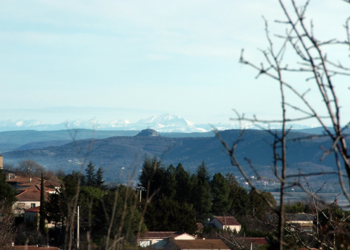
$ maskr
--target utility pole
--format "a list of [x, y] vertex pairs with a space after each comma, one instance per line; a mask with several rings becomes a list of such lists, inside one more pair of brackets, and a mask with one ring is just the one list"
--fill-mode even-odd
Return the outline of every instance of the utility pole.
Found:
[[146, 189], [144, 187], [140, 186], [136, 188], [136, 191], [139, 191], [140, 202], [141, 204], [142, 195], [142, 191], [146, 191]]
[[79, 239], [80, 241], [79, 236], [79, 226], [80, 228], [79, 223], [79, 206], [77, 206], [77, 250], [79, 250]]

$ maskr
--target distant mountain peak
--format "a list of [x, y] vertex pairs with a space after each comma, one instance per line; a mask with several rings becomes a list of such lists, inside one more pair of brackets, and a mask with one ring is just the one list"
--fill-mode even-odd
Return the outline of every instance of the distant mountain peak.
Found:
[[152, 129], [145, 129], [143, 130], [135, 136], [153, 137], [160, 136], [158, 132]]

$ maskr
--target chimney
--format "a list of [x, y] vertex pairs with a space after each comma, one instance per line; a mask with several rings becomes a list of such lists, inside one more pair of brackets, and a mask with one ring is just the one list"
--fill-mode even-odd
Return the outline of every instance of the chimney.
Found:
[[3, 156], [0, 155], [0, 169], [3, 169]]

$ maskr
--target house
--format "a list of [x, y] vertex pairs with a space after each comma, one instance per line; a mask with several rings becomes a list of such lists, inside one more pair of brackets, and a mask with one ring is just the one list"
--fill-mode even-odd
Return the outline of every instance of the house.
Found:
[[[16, 176], [15, 178], [9, 179], [7, 181], [8, 185], [9, 184], [20, 193], [21, 192], [25, 190], [32, 189], [36, 189], [40, 190], [41, 182], [41, 178], [33, 177], [20, 177]], [[60, 188], [61, 184], [47, 180], [44, 180], [44, 187], [50, 191], [50, 193], [55, 193], [57, 189], [58, 191]]]
[[[31, 208], [37, 207], [40, 206], [40, 201], [41, 191], [39, 190], [26, 190], [16, 196], [17, 200], [14, 204], [12, 208], [13, 208], [13, 212], [16, 214], [24, 214], [25, 210]], [[48, 200], [48, 194], [49, 193], [45, 192], [45, 200]]]
[[138, 245], [142, 247], [148, 247], [150, 246], [155, 249], [159, 249], [162, 248], [172, 240], [193, 240], [196, 238], [195, 237], [186, 233], [180, 233], [173, 231], [149, 231], [148, 233], [142, 234], [138, 240]]
[[202, 238], [204, 239], [186, 240], [171, 240], [168, 244], [164, 246], [164, 250], [186, 250], [190, 249], [196, 250], [194, 249], [207, 250], [229, 250], [230, 248], [220, 239], [208, 239]]
[[[27, 209], [24, 210], [24, 222], [27, 223], [33, 223], [33, 226], [35, 226], [37, 230], [39, 227], [40, 210], [40, 206], [36, 206], [38, 207], [34, 207]], [[46, 222], [47, 229], [48, 228], [52, 228], [56, 226], [52, 223], [48, 223], [47, 219]]]
[[36, 228], [38, 228], [39, 224], [40, 208], [40, 206], [35, 206], [37, 207], [34, 207], [27, 209], [24, 210], [24, 222], [27, 223], [33, 223]]
[[2, 173], [5, 174], [6, 178], [6, 180], [14, 179], [15, 177], [15, 172], [5, 169], [2, 169]]
[[8, 170], [4, 169], [3, 166], [3, 157], [4, 156], [0, 155], [0, 170], [2, 170], [2, 173], [5, 174], [6, 178], [6, 180], [7, 180], [15, 178], [15, 172]]
[[229, 230], [239, 232], [241, 229], [241, 224], [232, 216], [214, 216], [214, 219], [210, 222], [213, 224], [218, 228], [221, 230]]
[[315, 217], [316, 216], [312, 214], [300, 213], [289, 213], [285, 214], [285, 222], [292, 230], [296, 230], [312, 232], [313, 230], [313, 224]]

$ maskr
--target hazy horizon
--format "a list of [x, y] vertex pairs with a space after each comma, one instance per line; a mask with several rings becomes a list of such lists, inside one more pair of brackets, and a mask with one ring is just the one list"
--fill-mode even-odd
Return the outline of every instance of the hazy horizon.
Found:
[[[230, 122], [230, 118], [236, 116], [232, 109], [249, 117], [255, 115], [262, 119], [279, 119], [281, 114], [279, 88], [277, 83], [266, 77], [255, 78], [258, 72], [238, 62], [243, 47], [247, 58], [259, 65], [262, 58], [261, 49], [267, 49], [267, 44], [263, 16], [268, 20], [271, 35], [284, 33], [285, 27], [275, 23], [276, 19], [285, 19], [277, 1], [260, 1], [256, 0], [242, 1], [185, 1], [167, 2], [156, 0], [149, 2], [131, 0], [126, 2], [104, 1], [73, 1], [64, 0], [59, 2], [45, 1], [6, 1], [1, 3], [0, 14], [0, 73], [1, 77], [0, 106], [0, 120], [34, 119], [49, 122], [57, 122], [76, 119], [109, 121], [127, 119], [133, 122], [154, 115], [169, 113], [175, 114], [197, 123], [209, 123]], [[346, 35], [343, 25], [349, 12], [345, 3], [333, 4], [327, 0], [311, 1], [308, 8], [307, 21], [313, 20], [315, 36], [326, 40], [334, 38], [345, 39]], [[317, 110], [324, 107], [317, 94], [317, 90], [303, 78], [290, 74], [287, 79], [302, 93], [311, 87], [311, 91], [306, 97]], [[344, 125], [350, 118], [350, 102], [348, 86], [340, 84], [337, 89]], [[326, 55], [347, 62], [347, 54], [335, 49]], [[287, 93], [288, 103], [303, 106], [296, 98]], [[287, 53], [284, 58], [286, 63], [294, 62], [295, 58]], [[316, 122], [310, 120], [301, 122], [309, 126]], [[295, 111], [289, 110], [288, 115], [296, 118]], [[338, 76], [333, 79], [343, 80]]]

